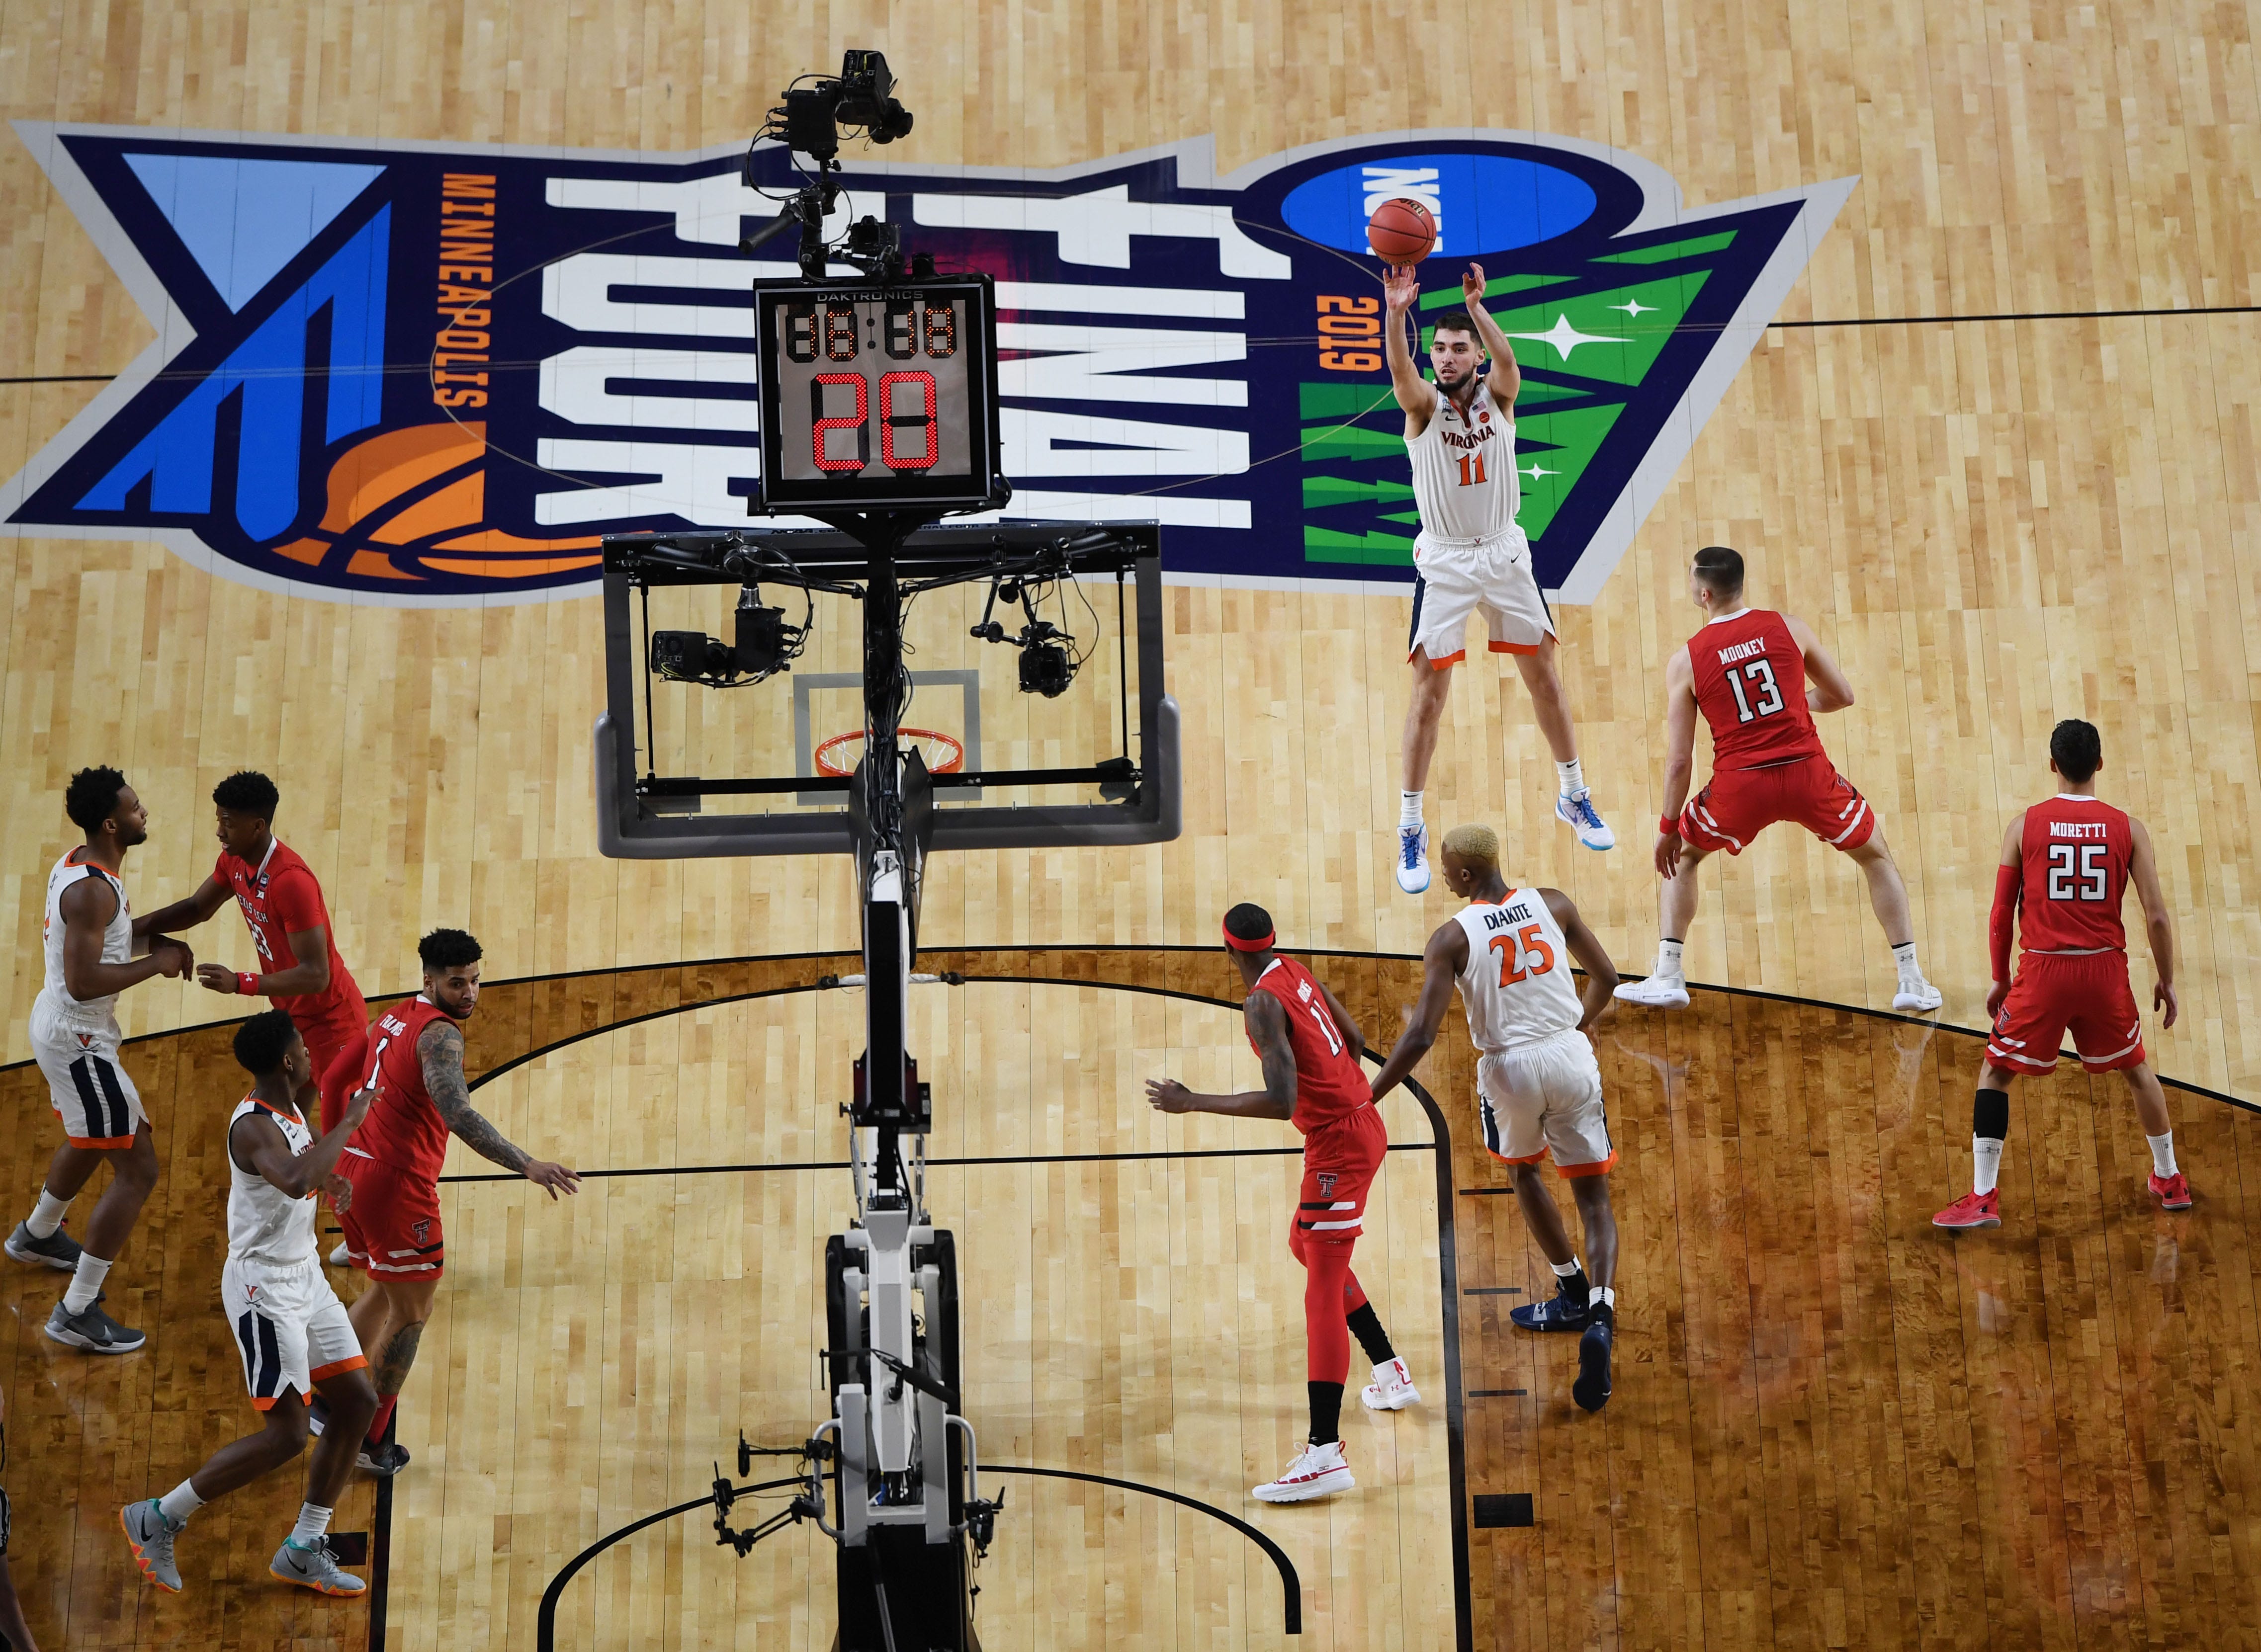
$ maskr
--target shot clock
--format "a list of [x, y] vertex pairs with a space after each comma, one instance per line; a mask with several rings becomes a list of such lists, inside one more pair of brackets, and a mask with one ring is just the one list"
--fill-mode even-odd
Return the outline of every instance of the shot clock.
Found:
[[761, 507], [765, 511], [960, 508], [992, 501], [999, 475], [993, 288], [986, 276], [894, 285], [867, 283], [757, 287], [761, 390]]

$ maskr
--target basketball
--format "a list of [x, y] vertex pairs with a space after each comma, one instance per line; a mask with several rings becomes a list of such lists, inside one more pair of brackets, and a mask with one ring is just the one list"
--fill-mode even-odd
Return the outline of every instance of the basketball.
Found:
[[1386, 261], [1399, 264], [1417, 263], [1430, 254], [1437, 244], [1437, 229], [1433, 214], [1425, 204], [1404, 197], [1386, 200], [1371, 214], [1367, 227], [1367, 241], [1376, 254]]

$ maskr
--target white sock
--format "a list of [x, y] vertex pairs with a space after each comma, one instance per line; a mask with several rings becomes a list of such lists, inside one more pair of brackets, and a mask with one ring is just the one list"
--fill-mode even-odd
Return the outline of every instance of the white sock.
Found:
[[1582, 1271], [1582, 1265], [1578, 1258], [1574, 1255], [1573, 1259], [1565, 1264], [1551, 1264], [1554, 1274], [1560, 1278], [1568, 1278]]
[[90, 1252], [83, 1252], [76, 1264], [73, 1278], [63, 1300], [67, 1313], [77, 1314], [95, 1301], [112, 1265], [111, 1262], [97, 1258]]
[[2177, 1172], [2177, 1169], [2172, 1143], [2172, 1134], [2171, 1130], [2164, 1134], [2146, 1137], [2152, 1155], [2156, 1174], [2163, 1179], [2171, 1178]]
[[1914, 982], [1921, 979], [1921, 972], [1918, 962], [1916, 943], [1911, 941], [1894, 946], [1891, 949], [1899, 977], [1904, 982]]
[[1586, 789], [1580, 759], [1575, 757], [1567, 762], [1557, 762], [1559, 792], [1562, 797], [1571, 797]]
[[34, 1239], [47, 1239], [56, 1232], [71, 1201], [68, 1198], [58, 1199], [42, 1186], [33, 1213], [25, 1219], [25, 1226]]
[[287, 1540], [301, 1548], [311, 1548], [326, 1534], [333, 1516], [333, 1509], [302, 1502], [297, 1523]]
[[1401, 791], [1400, 828], [1417, 827], [1423, 824], [1423, 799], [1425, 794], [1421, 791]]
[[1676, 940], [1662, 940], [1659, 945], [1654, 974], [1675, 979], [1683, 977], [1683, 942]]
[[1597, 1287], [1590, 1293], [1590, 1307], [1607, 1306], [1613, 1311], [1615, 1300], [1615, 1292], [1613, 1287]]
[[159, 1510], [169, 1524], [176, 1528], [183, 1524], [195, 1511], [204, 1505], [205, 1499], [197, 1494], [190, 1480], [184, 1480], [181, 1484], [158, 1500]]
[[1998, 1183], [2000, 1162], [2004, 1148], [2004, 1140], [1973, 1136], [1973, 1191], [1981, 1196], [1995, 1191]]

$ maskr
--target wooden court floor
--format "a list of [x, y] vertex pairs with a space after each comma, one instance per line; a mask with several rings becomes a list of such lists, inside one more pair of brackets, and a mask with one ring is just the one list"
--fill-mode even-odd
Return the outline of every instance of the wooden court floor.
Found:
[[[1202, 1084], [1253, 1081], [1226, 963], [1209, 950], [980, 948], [922, 955], [969, 983], [919, 989], [914, 1038], [937, 1086], [930, 1198], [965, 1258], [967, 1405], [987, 1460], [1170, 1489], [1265, 1531], [1295, 1568], [1303, 1634], [1285, 1636], [1281, 1577], [1254, 1544], [1207, 1513], [1090, 1482], [1013, 1477], [979, 1606], [985, 1645], [1067, 1647], [2251, 1647], [2261, 1615], [2254, 1182], [2261, 1122], [2217, 1098], [2170, 1091], [2196, 1208], [2170, 1219], [2142, 1194], [2144, 1153], [2117, 1091], [2064, 1074], [2016, 1097], [2001, 1231], [1949, 1240], [1927, 1221], [1966, 1172], [1957, 1134], [1978, 1047], [1966, 1033], [1825, 1006], [1708, 991], [1684, 1014], [1612, 1012], [1597, 1033], [1622, 1162], [1612, 1184], [1624, 1238], [1617, 1392], [1594, 1418], [1568, 1403], [1576, 1341], [1513, 1333], [1505, 1310], [1550, 1283], [1473, 1130], [1465, 1034], [1452, 1026], [1425, 1076], [1446, 1148], [1417, 1098], [1389, 1103], [1394, 1150], [1357, 1263], [1428, 1402], [1396, 1418], [1346, 1420], [1359, 1491], [1325, 1504], [1267, 1510], [1245, 1493], [1284, 1459], [1302, 1424], [1300, 1278], [1284, 1248], [1292, 1162], [1276, 1126], [1149, 1114], [1136, 1081], [1167, 1070]], [[480, 1104], [507, 1132], [599, 1173], [557, 1207], [456, 1152], [444, 1198], [452, 1266], [400, 1414], [413, 1462], [382, 1510], [363, 1480], [339, 1517], [386, 1555], [381, 1602], [345, 1606], [265, 1584], [260, 1567], [298, 1492], [287, 1475], [199, 1514], [183, 1548], [190, 1593], [162, 1599], [139, 1582], [114, 1529], [118, 1502], [173, 1479], [249, 1417], [214, 1298], [219, 1128], [235, 1092], [219, 1028], [164, 1034], [128, 1051], [163, 1121], [167, 1173], [113, 1293], [152, 1348], [99, 1367], [53, 1348], [35, 1329], [54, 1287], [12, 1264], [4, 1277], [16, 1563], [39, 1632], [65, 1647], [368, 1645], [373, 1611], [388, 1648], [536, 1645], [543, 1591], [580, 1551], [639, 1518], [700, 1496], [736, 1436], [789, 1444], [819, 1419], [820, 1248], [848, 1205], [836, 1101], [861, 1014], [854, 991], [812, 990], [845, 958], [806, 955], [528, 980], [492, 987], [471, 1028]], [[556, 1647], [829, 1647], [829, 1553], [812, 1533], [787, 1533], [738, 1562], [694, 1511], [609, 1547], [558, 1592]], [[1310, 960], [1381, 1043], [1414, 991], [1415, 961], [1324, 954]], [[17, 1141], [48, 1127], [32, 1072], [0, 1073]], [[1530, 1498], [1532, 1525], [1479, 1526], [1476, 1498]], [[25, 1200], [44, 1154], [16, 1152], [2, 1193]]]

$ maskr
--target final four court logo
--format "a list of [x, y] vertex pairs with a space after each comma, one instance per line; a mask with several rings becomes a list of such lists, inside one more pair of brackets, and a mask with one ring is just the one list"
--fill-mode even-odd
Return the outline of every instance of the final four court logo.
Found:
[[[10, 534], [161, 540], [194, 564], [261, 586], [341, 600], [432, 605], [557, 596], [591, 588], [605, 532], [746, 524], [758, 464], [751, 282], [794, 273], [736, 248], [776, 208], [741, 183], [737, 147], [681, 156], [218, 135], [18, 122], [16, 129], [157, 330], [156, 340], [0, 491], [0, 521]], [[1370, 208], [1394, 195], [1426, 200], [1440, 223], [1421, 312], [1458, 305], [1461, 271], [1474, 258], [1524, 373], [1514, 454], [1541, 585], [1572, 603], [1593, 598], [1852, 190], [1852, 178], [1693, 210], [1668, 175], [1635, 155], [1561, 138], [1512, 132], [1429, 132], [1317, 145], [1217, 176], [1208, 139], [1048, 173], [851, 165], [841, 218], [880, 213], [945, 270], [984, 270], [998, 282], [1004, 455], [1016, 517], [1160, 521], [1170, 571], [1246, 584], [1321, 579], [1370, 587], [1409, 583], [1415, 520], [1399, 425], [1382, 363], [1378, 269], [1362, 239]], [[773, 195], [794, 182], [786, 154], [772, 147], [754, 154], [755, 174]]]

